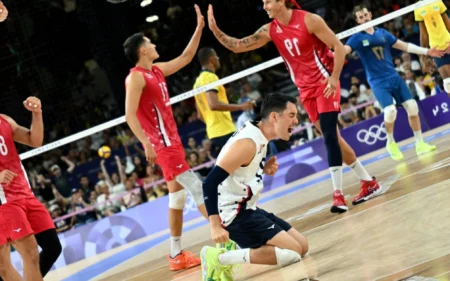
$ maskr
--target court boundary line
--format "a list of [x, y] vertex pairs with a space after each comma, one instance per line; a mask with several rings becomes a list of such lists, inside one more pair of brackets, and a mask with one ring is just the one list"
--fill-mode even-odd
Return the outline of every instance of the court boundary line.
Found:
[[[89, 265], [83, 269], [64, 278], [63, 281], [80, 280], [75, 277], [80, 275], [84, 275], [83, 271], [87, 270], [91, 270], [94, 268], [98, 268], [99, 264], [106, 262], [107, 263], [112, 259], [128, 251], [133, 252], [139, 252], [134, 255], [138, 255], [165, 241], [165, 239], [168, 239], [167, 234], [127, 249], [122, 252], [119, 252], [96, 263]], [[329, 179], [331, 175], [327, 174], [325, 175], [292, 187], [269, 196], [259, 201], [261, 204], [300, 190], [306, 188], [311, 187], [318, 183], [322, 182]], [[424, 140], [437, 140], [450, 134], [450, 128], [445, 128], [445, 125], [429, 131], [437, 131], [424, 138]], [[363, 161], [363, 165], [368, 165], [377, 162], [382, 159], [389, 157], [389, 153], [385, 152], [377, 155], [374, 155]], [[183, 228], [183, 232], [198, 228], [208, 223], [208, 221], [204, 220], [194, 224], [187, 228]], [[414, 142], [409, 141], [400, 147], [400, 150], [403, 151], [407, 150], [414, 146]], [[132, 258], [130, 257], [117, 264], [110, 267], [107, 266], [108, 269], [100, 274], [101, 275], [116, 267]], [[136, 249], [146, 243], [153, 245], [143, 250]], [[346, 173], [350, 171], [349, 166], [342, 170]], [[92, 280], [98, 276], [98, 275], [91, 277], [85, 278], [83, 279]], [[336, 221], [342, 220], [344, 218], [341, 218]], [[378, 150], [382, 150], [385, 148], [381, 148]], [[420, 157], [414, 156], [418, 159]], [[449, 150], [446, 149], [442, 151]]]

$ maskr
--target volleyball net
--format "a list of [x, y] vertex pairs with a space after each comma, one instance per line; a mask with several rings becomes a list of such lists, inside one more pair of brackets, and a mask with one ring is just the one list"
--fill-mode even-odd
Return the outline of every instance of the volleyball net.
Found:
[[[99, 157], [95, 155], [97, 149], [102, 145], [107, 145], [113, 148], [113, 155], [105, 161], [106, 168], [110, 174], [120, 174], [120, 170], [115, 161], [115, 156], [119, 155], [126, 177], [130, 176], [133, 167], [145, 165], [134, 161], [135, 156], [145, 159], [139, 145], [133, 141], [133, 137], [126, 125], [125, 115], [104, 123], [31, 150], [21, 154], [20, 158], [24, 160], [39, 156], [48, 161], [53, 157], [62, 157], [60, 148], [64, 147], [68, 155], [65, 160], [58, 159], [59, 163], [63, 162], [62, 171], [65, 164], [70, 167], [71, 158], [83, 159], [77, 163], [70, 176], [70, 187], [76, 189], [80, 188], [79, 179], [80, 175], [86, 175], [91, 179], [96, 179], [102, 170]], [[234, 83], [245, 78], [253, 89], [258, 89], [265, 76], [277, 77], [272, 81], [274, 90], [297, 96], [298, 92], [285, 70], [281, 75], [277, 66], [284, 61], [278, 57], [234, 74], [207, 85], [178, 95], [170, 99], [170, 104], [176, 104], [187, 100], [203, 92], [208, 88]], [[337, 34], [339, 39], [344, 39], [356, 33], [412, 12], [416, 9], [438, 1], [436, 0], [427, 0], [418, 2], [358, 26]], [[130, 190], [123, 190], [117, 193], [112, 193], [108, 200], [91, 204], [91, 206], [70, 212], [69, 214], [54, 219], [55, 222], [96, 209], [100, 209], [111, 201], [119, 202], [128, 194], [142, 192], [142, 188], [134, 188]], [[353, 115], [362, 114], [367, 114], [366, 109], [374, 103], [372, 99], [360, 101], [355, 104], [350, 101], [351, 97], [346, 97], [350, 100], [342, 107], [341, 117], [344, 123]], [[199, 172], [210, 167], [214, 164], [214, 160], [209, 158], [205, 150], [195, 156], [186, 155], [192, 163], [199, 163], [192, 170]], [[199, 143], [205, 136], [205, 130], [194, 126], [192, 130], [182, 135], [184, 143], [188, 146], [188, 139], [192, 138]], [[294, 131], [292, 139], [300, 139], [299, 134], [304, 134], [307, 142], [311, 135], [311, 131], [304, 133], [313, 126], [306, 118]], [[164, 179], [152, 180], [144, 180], [140, 179], [140, 184], [146, 192], [165, 184]], [[124, 183], [122, 177], [112, 183], [115, 184]], [[248, 95], [258, 95], [257, 91], [248, 91]], [[146, 178], [145, 172], [141, 171], [138, 176]], [[264, 94], [264, 89], [261, 89], [260, 94]], [[192, 111], [193, 117], [195, 113], [193, 106]], [[89, 154], [84, 156], [79, 154]]]

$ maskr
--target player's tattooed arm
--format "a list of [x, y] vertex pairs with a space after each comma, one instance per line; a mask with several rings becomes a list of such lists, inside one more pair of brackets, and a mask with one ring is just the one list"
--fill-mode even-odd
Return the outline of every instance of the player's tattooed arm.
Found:
[[212, 6], [210, 4], [208, 12], [208, 22], [210, 30], [213, 32], [214, 36], [218, 39], [221, 44], [230, 50], [236, 53], [250, 51], [264, 46], [267, 42], [271, 41], [269, 34], [269, 25], [267, 24], [263, 26], [257, 31], [253, 35], [240, 39], [229, 36], [220, 30], [217, 25], [214, 16]]

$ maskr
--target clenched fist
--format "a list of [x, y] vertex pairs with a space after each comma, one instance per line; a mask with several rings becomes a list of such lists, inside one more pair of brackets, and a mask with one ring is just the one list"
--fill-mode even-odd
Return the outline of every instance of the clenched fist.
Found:
[[24, 101], [24, 105], [26, 109], [32, 112], [39, 113], [37, 112], [41, 112], [41, 101], [37, 98], [33, 96], [29, 97]]

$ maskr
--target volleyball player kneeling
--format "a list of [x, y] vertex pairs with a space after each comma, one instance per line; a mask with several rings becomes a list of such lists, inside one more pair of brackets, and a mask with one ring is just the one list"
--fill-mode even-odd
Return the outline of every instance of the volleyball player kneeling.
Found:
[[217, 243], [226, 243], [224, 248], [203, 247], [201, 254], [203, 280], [232, 280], [232, 265], [244, 263], [286, 266], [299, 261], [308, 252], [308, 243], [305, 237], [283, 220], [274, 215], [256, 207], [256, 202], [263, 188], [263, 174], [274, 175], [278, 168], [275, 156], [266, 161], [267, 146], [269, 141], [278, 138], [286, 140], [290, 138], [293, 128], [298, 124], [296, 104], [296, 98], [276, 93], [267, 95], [261, 107], [261, 120], [257, 122], [248, 121], [229, 139], [219, 155], [216, 164], [203, 183], [204, 199], [210, 222], [212, 239]]

